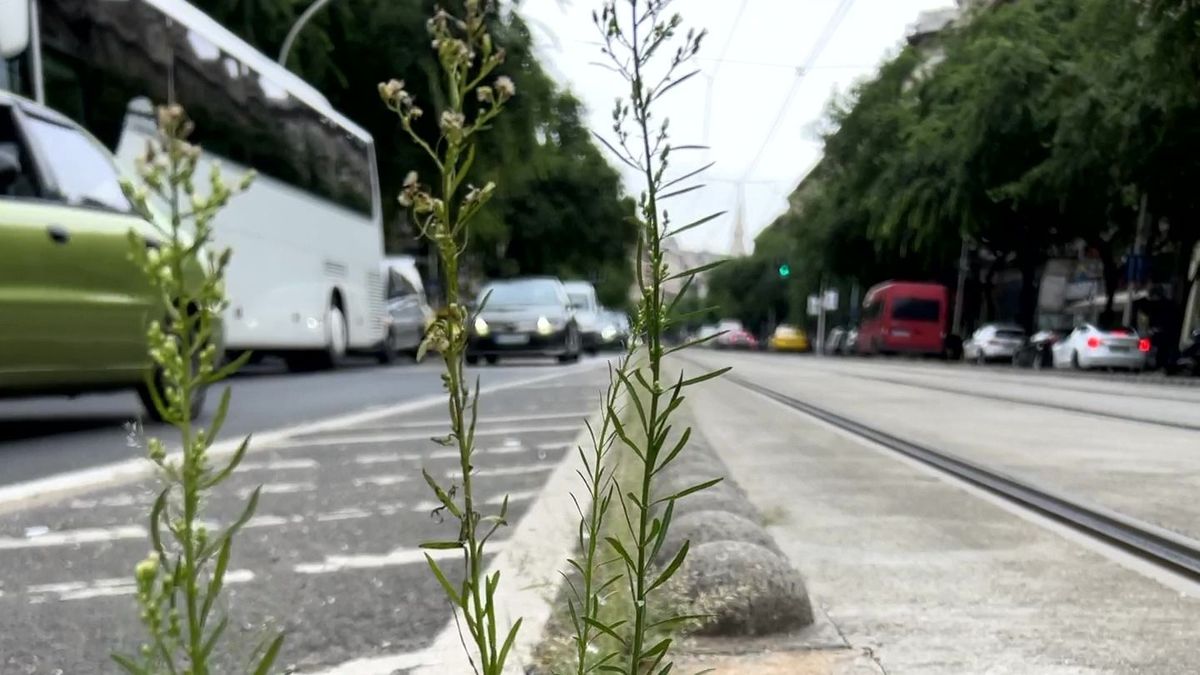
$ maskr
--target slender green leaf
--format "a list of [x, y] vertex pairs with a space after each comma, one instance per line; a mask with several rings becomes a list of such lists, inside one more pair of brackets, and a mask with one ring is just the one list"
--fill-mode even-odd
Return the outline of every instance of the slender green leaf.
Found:
[[463, 604], [462, 598], [449, 581], [440, 568], [430, 555], [426, 553], [425, 557], [430, 568], [443, 589], [447, 596], [456, 607], [461, 607]]
[[669, 531], [670, 524], [673, 517], [675, 502], [672, 501], [667, 504], [662, 517], [663, 526], [659, 537], [655, 540], [650, 552], [650, 559], [655, 559], [666, 540], [666, 536]]
[[149, 675], [147, 670], [139, 666], [130, 658], [120, 654], [114, 653], [109, 657], [122, 668], [126, 672], [132, 675]]
[[241, 463], [248, 449], [252, 436], [252, 434], [245, 437], [234, 452], [227, 464], [217, 473], [211, 476], [208, 480], [203, 483], [203, 488], [208, 489], [221, 483], [231, 475]]
[[210, 611], [223, 586], [223, 580], [229, 563], [232, 546], [232, 533], [228, 533], [221, 537], [221, 544], [220, 549], [202, 606], [200, 616], [200, 625], [204, 627]]
[[684, 561], [690, 546], [690, 541], [685, 541], [670, 563], [663, 569], [647, 589], [647, 593], [651, 592], [669, 580], [677, 571]]
[[502, 668], [506, 661], [509, 652], [514, 644], [523, 619], [518, 618], [510, 630], [499, 653], [497, 661], [497, 665]]
[[161, 560], [166, 560], [166, 554], [161, 537], [161, 517], [166, 507], [168, 496], [172, 486], [167, 485], [159, 494], [153, 505], [150, 516], [150, 533], [153, 550], [159, 554]]
[[606, 537], [606, 540], [614, 550], [625, 562], [630, 569], [636, 569], [637, 566], [634, 560], [619, 540], [614, 537]]
[[228, 616], [223, 616], [206, 639], [202, 647], [202, 652], [206, 657], [210, 655], [215, 647], [218, 643], [220, 638], [228, 624]]
[[732, 369], [732, 366], [726, 366], [699, 376], [682, 381], [682, 386], [685, 387], [700, 383], [720, 376], [728, 372]]
[[285, 636], [280, 633], [272, 642], [266, 652], [263, 656], [254, 672], [254, 675], [267, 675], [270, 671], [274, 663], [282, 646]]
[[710, 618], [712, 615], [704, 614], [690, 614], [674, 616], [654, 622], [647, 626], [652, 629], [658, 628], [688, 621], [698, 621]]
[[227, 363], [204, 378], [205, 383], [211, 384], [226, 379], [241, 369], [249, 360], [253, 356], [253, 352], [246, 350]]
[[729, 331], [721, 331], [714, 334], [691, 340], [681, 345], [670, 348], [664, 352], [664, 356], [706, 343], [707, 342], [714, 340], [727, 333]]
[[669, 501], [675, 501], [694, 493], [708, 488], [722, 481], [724, 477], [718, 477], [702, 483], [694, 485], [669, 496], [658, 499], [651, 505], [655, 505]]
[[231, 388], [226, 387], [222, 392], [216, 411], [210, 424], [206, 435], [207, 445], [211, 446], [216, 439], [224, 423], [229, 408], [231, 397]]
[[692, 429], [688, 426], [684, 431], [673, 447], [668, 453], [666, 457], [662, 460], [654, 470], [655, 474], [667, 467], [683, 449], [689, 441]]
[[610, 626], [603, 623], [591, 617], [584, 616], [583, 621], [590, 626], [600, 631], [615, 640], [619, 643], [627, 648], [628, 644], [625, 639], [616, 632], [617, 628], [626, 623], [624, 620], [616, 622]]
[[[692, 221], [682, 226], [672, 229], [663, 236], [667, 237], [674, 237], [685, 232], [709, 222], [726, 214], [728, 211], [722, 210]], [[676, 297], [682, 297], [682, 292], [681, 294]]]
[[715, 268], [727, 262], [724, 258], [677, 273], [669, 277], [665, 281], [671, 281], [682, 278], [699, 274]]
[[[663, 184], [660, 189], [666, 189], [700, 174], [715, 165], [716, 161], [711, 161], [698, 168], [677, 177]], [[707, 217], [707, 220], [711, 220], [712, 217]], [[663, 235], [667, 236], [671, 235]]]
[[694, 70], [684, 75], [674, 79], [666, 85], [656, 89], [650, 96], [648, 104], [661, 97], [675, 87], [689, 80], [693, 77], [701, 72], [700, 70]]
[[465, 547], [462, 541], [434, 541], [432, 542], [424, 542], [418, 545], [421, 549], [441, 550], [460, 549]]
[[461, 520], [463, 516], [462, 512], [450, 497], [446, 491], [441, 488], [430, 474], [424, 469], [422, 469], [422, 474], [426, 482], [433, 491], [435, 495], [445, 508], [451, 512], [455, 517]]
[[662, 202], [668, 199], [686, 194], [705, 187], [705, 184], [697, 184], [688, 187], [675, 190], [662, 194], [658, 195], [657, 200], [658, 202]]

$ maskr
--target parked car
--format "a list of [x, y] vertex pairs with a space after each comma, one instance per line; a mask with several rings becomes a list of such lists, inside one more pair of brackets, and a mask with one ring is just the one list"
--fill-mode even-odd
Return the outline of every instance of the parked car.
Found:
[[1059, 330], [1042, 330], [1032, 335], [1013, 355], [1012, 362], [1015, 367], [1040, 369], [1053, 367], [1052, 346], [1067, 335], [1067, 331]]
[[1053, 365], [1057, 368], [1070, 368], [1083, 369], [1102, 368], [1123, 369], [1137, 371], [1144, 369], [1150, 346], [1149, 339], [1140, 337], [1133, 329], [1123, 326], [1102, 326], [1090, 323], [1085, 323], [1075, 328], [1065, 338], [1052, 345]]
[[394, 256], [386, 259], [382, 266], [384, 275], [387, 313], [385, 317], [386, 329], [385, 342], [379, 353], [379, 360], [389, 362], [399, 353], [415, 355], [428, 327], [433, 322], [434, 314], [427, 301], [423, 282], [412, 256]]
[[948, 290], [940, 284], [888, 281], [870, 288], [864, 299], [863, 312], [856, 346], [857, 352], [871, 354], [901, 353], [943, 355], [946, 350]]
[[789, 325], [779, 325], [768, 340], [768, 346], [772, 351], [789, 352], [806, 352], [810, 350], [810, 344], [806, 332], [801, 328]]
[[991, 323], [983, 325], [974, 332], [969, 339], [963, 342], [963, 359], [980, 364], [990, 361], [997, 361], [1001, 360], [1010, 361], [1025, 342], [1025, 330], [1018, 325]]
[[725, 333], [716, 339], [718, 348], [733, 349], [754, 350], [758, 349], [759, 344], [757, 339], [754, 335], [742, 328], [738, 328]]
[[585, 281], [568, 281], [563, 284], [568, 295], [579, 328], [583, 349], [590, 354], [595, 354], [601, 345], [601, 334], [603, 327], [604, 316], [593, 285]]
[[[65, 116], [22, 98], [0, 92], [0, 243], [0, 395], [75, 394], [104, 389], [136, 389], [150, 418], [160, 417], [145, 383], [154, 367], [148, 353], [147, 329], [152, 321], [166, 318], [167, 308], [129, 256], [131, 232], [152, 248], [162, 245], [160, 231], [138, 213], [122, 192], [114, 159], [101, 143]], [[197, 262], [184, 268], [185, 281], [199, 284], [205, 272]], [[204, 399], [202, 391], [189, 403], [194, 417], [200, 414]], [[213, 340], [220, 341], [223, 330], [218, 325]]]
[[839, 355], [844, 353], [845, 344], [847, 332], [845, 328], [839, 326], [831, 329], [827, 335], [823, 348], [825, 354], [834, 355]]
[[476, 364], [482, 358], [492, 365], [502, 357], [552, 357], [563, 363], [577, 361], [582, 350], [581, 335], [569, 297], [563, 284], [554, 277], [526, 277], [489, 283], [481, 291], [476, 306], [482, 307], [471, 323], [466, 358], [468, 364]]

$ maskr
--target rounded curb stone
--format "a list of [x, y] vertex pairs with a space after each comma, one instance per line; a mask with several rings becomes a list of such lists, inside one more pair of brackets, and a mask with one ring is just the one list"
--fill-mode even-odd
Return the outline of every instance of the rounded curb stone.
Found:
[[666, 538], [655, 561], [659, 564], [667, 564], [677, 553], [685, 541], [690, 541], [690, 551], [703, 544], [718, 541], [732, 541], [756, 544], [777, 551], [774, 540], [761, 526], [746, 517], [725, 510], [703, 510], [685, 513], [672, 519]]
[[701, 635], [728, 636], [745, 636], [784, 632], [813, 623], [813, 613], [803, 579], [783, 558], [770, 549], [753, 543], [726, 541], [716, 541], [702, 544], [689, 550], [687, 561], [680, 573], [680, 591], [690, 597], [696, 612], [711, 615], [712, 619], [695, 632]]

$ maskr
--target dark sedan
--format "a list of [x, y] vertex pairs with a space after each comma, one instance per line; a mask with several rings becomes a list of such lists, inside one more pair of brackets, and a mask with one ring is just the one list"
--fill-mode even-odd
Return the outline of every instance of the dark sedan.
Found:
[[580, 332], [566, 291], [559, 279], [548, 277], [529, 277], [491, 282], [480, 293], [478, 305], [483, 309], [472, 319], [466, 359], [468, 363], [475, 364], [482, 358], [494, 364], [502, 357], [552, 357], [563, 363], [577, 361], [582, 350]]

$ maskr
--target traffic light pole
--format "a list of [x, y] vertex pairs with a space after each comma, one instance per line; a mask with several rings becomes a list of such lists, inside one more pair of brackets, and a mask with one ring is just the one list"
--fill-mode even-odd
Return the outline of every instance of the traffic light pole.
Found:
[[820, 354], [824, 354], [825, 326], [825, 317], [826, 313], [825, 304], [825, 295], [826, 291], [823, 277], [820, 283], [818, 296], [820, 300], [819, 305], [817, 334], [815, 343], [816, 347], [816, 353]]

